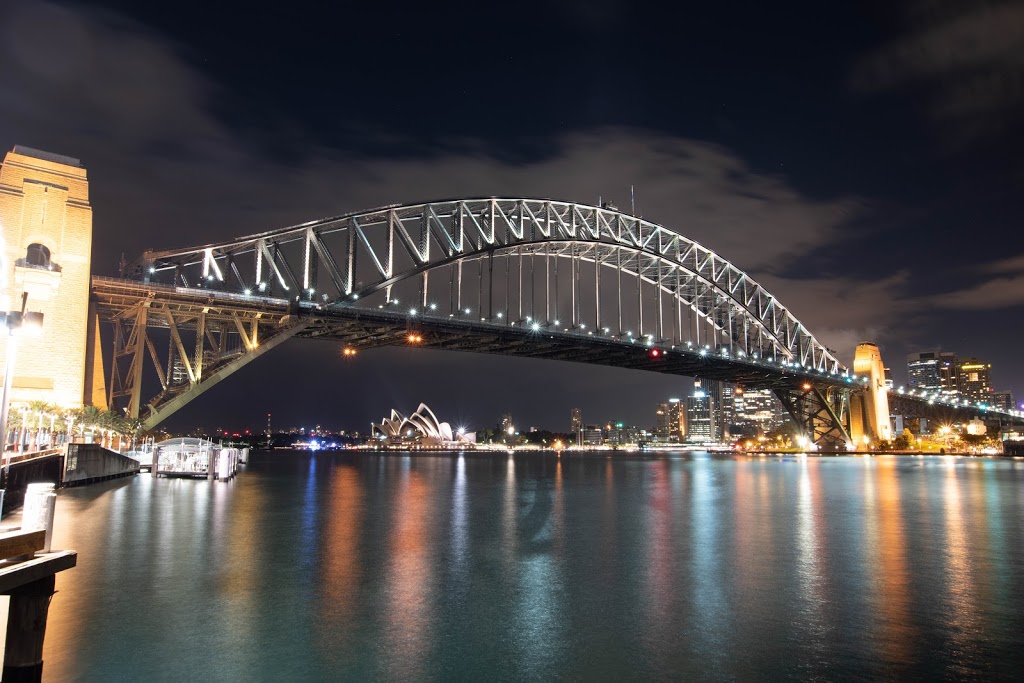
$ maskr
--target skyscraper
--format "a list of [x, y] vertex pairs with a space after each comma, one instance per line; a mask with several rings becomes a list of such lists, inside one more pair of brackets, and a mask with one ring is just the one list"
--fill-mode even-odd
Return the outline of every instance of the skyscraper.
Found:
[[940, 393], [949, 398], [957, 396], [961, 392], [960, 381], [960, 364], [956, 353], [935, 350], [910, 354], [908, 358], [908, 387], [917, 390], [923, 390], [930, 393]]
[[677, 398], [670, 398], [668, 405], [668, 430], [669, 442], [678, 443], [684, 438], [686, 426], [685, 404]]
[[939, 364], [938, 364], [940, 384], [942, 393], [948, 398], [955, 398], [960, 392], [960, 364], [956, 353], [952, 352], [941, 352], [939, 355]]
[[711, 396], [698, 386], [687, 399], [687, 423], [688, 427], [686, 439], [690, 442], [699, 443], [705, 443], [714, 441], [715, 427], [715, 422]]
[[669, 438], [670, 429], [669, 424], [669, 407], [668, 403], [658, 403], [656, 411], [656, 419], [654, 432], [655, 436], [658, 441], [667, 442]]
[[1006, 411], [1014, 410], [1016, 408], [1013, 397], [1012, 392], [1008, 391], [993, 391], [990, 395], [990, 405], [995, 408]]
[[583, 425], [582, 420], [582, 412], [580, 408], [571, 408], [571, 433], [578, 435]]
[[991, 388], [991, 364], [978, 361], [975, 357], [959, 364], [960, 393], [973, 402], [985, 402], [990, 400]]
[[907, 361], [908, 387], [915, 390], [923, 390], [930, 393], [941, 391], [942, 387], [939, 370], [939, 351], [929, 351], [910, 354]]

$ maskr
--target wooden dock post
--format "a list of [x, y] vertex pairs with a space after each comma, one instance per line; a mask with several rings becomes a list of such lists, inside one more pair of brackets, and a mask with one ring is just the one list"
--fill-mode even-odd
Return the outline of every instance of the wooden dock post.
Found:
[[35, 556], [45, 542], [45, 530], [0, 533], [0, 595], [10, 596], [3, 666], [3, 683], [39, 682], [42, 678], [42, 652], [49, 604], [54, 593], [55, 573], [75, 566], [78, 554], [73, 551], [56, 551]]

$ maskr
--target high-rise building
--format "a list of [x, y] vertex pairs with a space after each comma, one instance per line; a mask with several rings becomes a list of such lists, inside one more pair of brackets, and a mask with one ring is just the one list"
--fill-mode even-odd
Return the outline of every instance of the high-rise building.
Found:
[[685, 404], [677, 398], [670, 398], [668, 404], [668, 431], [669, 442], [676, 443], [681, 442], [685, 435], [686, 425]]
[[1009, 411], [1016, 409], [1012, 392], [1008, 391], [995, 391], [990, 394], [990, 406], [999, 410]]
[[939, 351], [927, 351], [910, 354], [907, 360], [908, 387], [917, 391], [937, 392], [941, 391], [942, 387], [939, 370]]
[[687, 399], [687, 421], [688, 429], [686, 438], [688, 442], [705, 443], [715, 441], [715, 419], [711, 396], [701, 388], [695, 388], [691, 395]]
[[641, 439], [641, 430], [635, 426], [627, 426], [623, 421], [606, 423], [605, 430], [605, 440], [608, 444], [615, 445], [638, 444]]
[[668, 403], [658, 403], [656, 411], [656, 419], [654, 433], [655, 437], [658, 441], [667, 442], [669, 439], [670, 430], [669, 421], [669, 407]]
[[734, 391], [733, 400], [734, 406], [732, 411], [734, 424], [763, 433], [776, 429], [786, 423], [788, 419], [787, 413], [781, 403], [771, 390], [747, 390], [737, 387]]
[[953, 352], [940, 352], [938, 366], [941, 391], [944, 396], [948, 398], [954, 398], [960, 394], [960, 375], [959, 368], [960, 364], [957, 354]]
[[582, 412], [580, 408], [571, 408], [571, 434], [578, 435], [583, 426], [582, 419]]
[[587, 446], [600, 446], [603, 442], [603, 433], [601, 427], [597, 425], [585, 425], [581, 431], [582, 439], [581, 437], [582, 445]]
[[972, 402], [986, 402], [990, 400], [991, 388], [991, 364], [980, 362], [976, 358], [972, 358], [959, 364], [960, 393]]
[[936, 350], [916, 353], [908, 355], [908, 388], [916, 390], [923, 390], [930, 393], [939, 393], [948, 398], [956, 397], [960, 391], [960, 364], [956, 353]]

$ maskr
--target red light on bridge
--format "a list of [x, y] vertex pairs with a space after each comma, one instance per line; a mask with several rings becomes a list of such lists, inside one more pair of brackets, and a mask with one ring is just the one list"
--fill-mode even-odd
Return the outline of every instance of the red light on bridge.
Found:
[[649, 355], [653, 358], [657, 358], [661, 356], [662, 352], [658, 349], [652, 349], [649, 351]]

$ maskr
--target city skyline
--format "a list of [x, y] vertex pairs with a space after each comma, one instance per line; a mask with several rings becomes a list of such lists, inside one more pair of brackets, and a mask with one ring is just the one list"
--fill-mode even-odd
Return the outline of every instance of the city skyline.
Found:
[[[451, 53], [426, 58], [398, 39], [388, 61], [367, 57], [372, 46], [360, 35], [336, 73], [317, 45], [329, 45], [324, 14], [265, 49], [267, 35], [261, 26], [229, 40], [209, 28], [235, 19], [219, 8], [204, 8], [205, 22], [188, 21], [189, 13], [115, 2], [53, 4], [14, 2], [3, 7], [5, 69], [0, 84], [12, 99], [0, 114], [7, 141], [81, 158], [90, 172], [97, 274], [114, 274], [122, 254], [130, 260], [144, 248], [203, 243], [375, 205], [445, 196], [515, 192], [596, 203], [600, 197], [636, 207], [637, 213], [703, 242], [755, 276], [849, 365], [854, 343], [877, 341], [898, 385], [907, 383], [901, 358], [923, 348], [956, 348], [993, 364], [993, 388], [1024, 397], [1024, 370], [1007, 341], [1022, 333], [1024, 238], [1018, 232], [1021, 132], [1010, 124], [1020, 113], [1012, 49], [986, 40], [987, 51], [922, 49], [919, 62], [901, 58], [911, 48], [928, 46], [935, 35], [1003, 35], [1019, 16], [1002, 8], [922, 12], [820, 8], [797, 19], [807, 28], [792, 45], [767, 38], [786, 19], [767, 8], [749, 8], [728, 42], [694, 35], [680, 44], [669, 31], [643, 22], [648, 50], [604, 52], [592, 47], [642, 24], [636, 10], [619, 3], [555, 10], [556, 43], [519, 18], [511, 29], [545, 46], [541, 54], [477, 37], [472, 27], [494, 18], [486, 7], [459, 19], [464, 50], [479, 56], [479, 69], [503, 82], [531, 82], [549, 58], [561, 64], [561, 82], [579, 85], [580, 98], [541, 82], [538, 97], [563, 104], [515, 116], [499, 106], [480, 117], [472, 104], [494, 94], [471, 78], [464, 107], [426, 108], [413, 118], [383, 106], [347, 106], [346, 92], [402, 88], [422, 99], [446, 91]], [[170, 423], [190, 424], [215, 410], [228, 422], [253, 411], [230, 400], [233, 395], [259, 396], [275, 414], [318, 413], [319, 422], [339, 411], [369, 422], [381, 408], [415, 397], [449, 414], [523, 409], [527, 423], [583, 399], [585, 411], [641, 416], [622, 395], [679, 395], [686, 380], [581, 366], [396, 348], [367, 352], [346, 361], [335, 344], [290, 344], [208, 393]], [[726, 24], [736, 17], [705, 6], [662, 21], [665, 27]], [[391, 18], [396, 34], [450, 27], [428, 13]], [[936, 269], [951, 242], [969, 235], [1000, 247], [963, 249], [956, 264]], [[461, 374], [485, 378], [509, 396], [480, 396], [456, 382], [436, 383]], [[981, 63], [994, 72], [986, 99], [968, 96]], [[374, 8], [359, 7], [344, 21], [379, 24]], [[344, 389], [367, 386], [372, 395], [355, 400]], [[813, 30], [826, 23], [836, 35]]]

